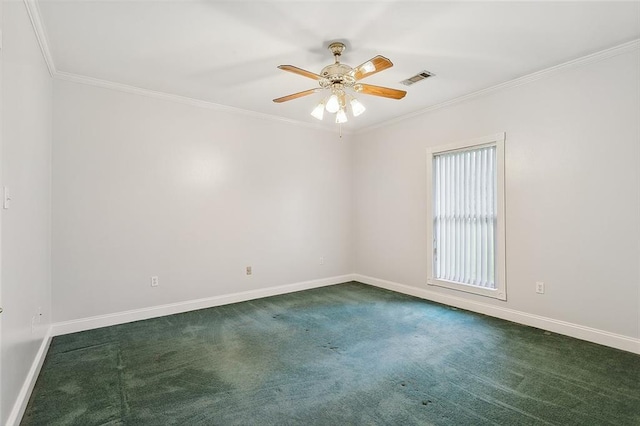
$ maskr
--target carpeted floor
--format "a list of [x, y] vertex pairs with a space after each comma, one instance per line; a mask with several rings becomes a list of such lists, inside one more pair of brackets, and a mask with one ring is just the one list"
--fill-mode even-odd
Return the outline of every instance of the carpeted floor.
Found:
[[54, 339], [21, 424], [26, 425], [376, 425], [640, 425], [640, 356], [356, 283], [350, 283], [61, 336]]

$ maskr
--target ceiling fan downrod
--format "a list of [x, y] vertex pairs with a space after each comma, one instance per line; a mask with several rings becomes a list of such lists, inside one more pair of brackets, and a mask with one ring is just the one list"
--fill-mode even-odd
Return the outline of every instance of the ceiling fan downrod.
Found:
[[338, 64], [339, 62], [339, 58], [346, 48], [345, 44], [341, 42], [335, 42], [330, 44], [328, 48], [332, 53], [334, 55], [335, 63]]

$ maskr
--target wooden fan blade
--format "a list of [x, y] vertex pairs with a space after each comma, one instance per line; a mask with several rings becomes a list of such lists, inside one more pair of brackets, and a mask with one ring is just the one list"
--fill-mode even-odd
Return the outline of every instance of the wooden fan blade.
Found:
[[389, 59], [379, 55], [375, 57], [353, 69], [353, 75], [356, 80], [359, 80], [374, 74], [381, 71], [385, 70], [393, 66], [393, 63]]
[[275, 99], [273, 99], [273, 102], [280, 103], [295, 99], [315, 93], [320, 90], [323, 90], [320, 88], [315, 88], [317, 89], [312, 89], [292, 94], [282, 97]]
[[361, 88], [357, 92], [369, 95], [384, 97], [394, 99], [401, 99], [405, 96], [407, 92], [405, 91], [390, 88], [371, 85], [365, 84], [360, 84]]
[[323, 78], [319, 75], [314, 73], [291, 65], [281, 65], [277, 67], [282, 70], [283, 70], [309, 78], [316, 80], [319, 80]]

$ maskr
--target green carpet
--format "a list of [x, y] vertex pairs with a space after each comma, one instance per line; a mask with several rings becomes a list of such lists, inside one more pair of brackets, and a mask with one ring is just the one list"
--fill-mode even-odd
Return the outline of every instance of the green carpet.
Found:
[[77, 333], [54, 338], [21, 424], [26, 425], [415, 425], [640, 425], [640, 356], [356, 283], [350, 283]]

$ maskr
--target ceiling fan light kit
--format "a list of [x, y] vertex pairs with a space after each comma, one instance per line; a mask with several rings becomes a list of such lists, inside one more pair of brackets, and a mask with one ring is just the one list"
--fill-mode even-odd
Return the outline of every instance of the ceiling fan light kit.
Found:
[[354, 97], [352, 93], [359, 93], [393, 99], [401, 99], [406, 95], [406, 91], [360, 83], [359, 81], [369, 76], [394, 66], [389, 59], [379, 55], [354, 68], [340, 62], [339, 58], [346, 48], [345, 43], [335, 42], [328, 46], [334, 57], [335, 62], [323, 68], [319, 74], [314, 73], [291, 65], [279, 65], [279, 69], [297, 74], [317, 81], [320, 87], [274, 99], [277, 104], [322, 91], [330, 91], [329, 95], [321, 100], [319, 104], [311, 111], [311, 115], [322, 121], [324, 117], [324, 110], [332, 114], [336, 114], [335, 122], [339, 124], [347, 123], [348, 119], [346, 112], [349, 104], [353, 117], [359, 116], [366, 110], [365, 106]]

